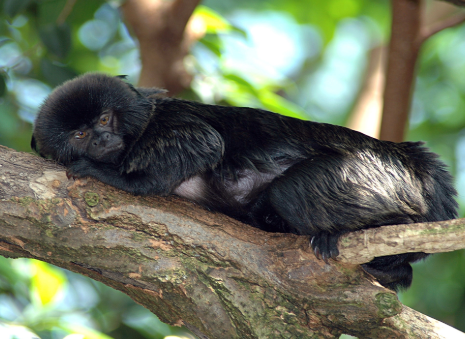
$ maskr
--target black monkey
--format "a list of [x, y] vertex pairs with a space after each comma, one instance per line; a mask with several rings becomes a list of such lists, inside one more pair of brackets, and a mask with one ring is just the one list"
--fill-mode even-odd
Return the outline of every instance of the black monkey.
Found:
[[[258, 109], [217, 106], [165, 97], [161, 89], [135, 88], [121, 78], [91, 73], [67, 82], [53, 91], [43, 104], [35, 122], [31, 145], [40, 155], [54, 159], [68, 167], [68, 175], [75, 177], [91, 176], [113, 186], [138, 195], [178, 195], [267, 231], [309, 235], [316, 256], [326, 260], [338, 256], [337, 239], [346, 232], [384, 225], [446, 220], [458, 216], [452, 179], [441, 162], [420, 143], [409, 142], [397, 143], [380, 141], [343, 127], [295, 119]], [[426, 257], [425, 253], [409, 253], [377, 258], [362, 266], [385, 286], [395, 290], [410, 285], [412, 277], [410, 262]]]

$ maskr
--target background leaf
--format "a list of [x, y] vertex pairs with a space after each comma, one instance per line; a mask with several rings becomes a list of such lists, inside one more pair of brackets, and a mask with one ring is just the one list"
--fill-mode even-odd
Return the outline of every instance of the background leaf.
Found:
[[45, 263], [38, 261], [34, 261], [32, 267], [34, 274], [31, 281], [31, 291], [37, 294], [41, 303], [43, 306], [47, 305], [53, 301], [62, 290], [63, 286], [66, 281], [64, 274], [59, 270]]
[[64, 65], [59, 65], [58, 63], [54, 62], [47, 58], [43, 58], [40, 62], [40, 68], [43, 75], [47, 82], [53, 86], [57, 86], [68, 80], [72, 79], [78, 75], [78, 73], [72, 69]]
[[59, 57], [59, 58], [63, 58], [67, 56], [71, 49], [71, 31], [69, 25], [66, 23], [60, 25], [54, 24], [50, 24], [43, 26], [39, 29], [39, 34], [41, 39], [43, 43], [48, 49], [52, 53]]
[[23, 12], [32, 1], [30, 0], [4, 0], [3, 7], [4, 12], [11, 18], [13, 18], [20, 13]]

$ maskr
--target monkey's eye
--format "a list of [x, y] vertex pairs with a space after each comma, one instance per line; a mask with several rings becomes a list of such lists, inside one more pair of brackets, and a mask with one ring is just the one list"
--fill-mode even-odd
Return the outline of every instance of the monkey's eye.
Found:
[[108, 115], [103, 115], [105, 116], [102, 116], [100, 120], [100, 124], [105, 125], [107, 125], [109, 121], [109, 119], [110, 119]]
[[87, 136], [87, 132], [81, 131], [79, 131], [75, 133], [74, 137], [77, 139], [82, 139]]

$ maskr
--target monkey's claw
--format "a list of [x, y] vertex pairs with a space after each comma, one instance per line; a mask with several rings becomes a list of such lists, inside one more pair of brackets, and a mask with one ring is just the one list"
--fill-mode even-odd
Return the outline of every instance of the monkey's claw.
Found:
[[322, 233], [316, 235], [311, 238], [310, 244], [317, 259], [321, 259], [327, 263], [329, 259], [335, 259], [339, 254], [338, 247], [337, 249], [337, 244], [340, 234], [331, 234], [322, 232]]
[[79, 178], [79, 176], [78, 176], [73, 173], [68, 169], [66, 172], [66, 175], [69, 180], [71, 179], [75, 180]]

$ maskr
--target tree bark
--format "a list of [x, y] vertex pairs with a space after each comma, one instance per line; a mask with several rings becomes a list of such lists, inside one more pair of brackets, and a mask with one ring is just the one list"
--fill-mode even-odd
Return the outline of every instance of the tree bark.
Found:
[[389, 45], [387, 61], [386, 82], [384, 91], [383, 110], [380, 137], [381, 140], [387, 140], [397, 142], [403, 141], [405, 132], [408, 126], [408, 116], [410, 109], [415, 69], [419, 48], [418, 40], [420, 35], [423, 0], [392, 0], [392, 14], [391, 37]]
[[384, 61], [387, 48], [383, 46], [379, 46], [372, 49], [369, 54], [368, 65], [365, 74], [365, 78], [356, 102], [346, 124], [347, 127], [375, 138], [379, 139], [382, 113], [382, 105], [383, 101], [382, 96], [385, 79], [385, 63]]
[[184, 67], [184, 60], [192, 43], [200, 37], [198, 33], [189, 28], [188, 21], [200, 0], [174, 0], [170, 1], [160, 0], [126, 0], [121, 8], [126, 21], [138, 39], [142, 66], [139, 82], [139, 86], [146, 87], [158, 87], [167, 89], [170, 95], [175, 95], [189, 87], [192, 77]]
[[458, 6], [465, 6], [465, 0], [442, 0], [453, 4], [454, 4]]
[[[328, 264], [316, 259], [309, 248], [307, 237], [288, 234], [266, 233], [219, 214], [206, 211], [191, 203], [174, 197], [136, 197], [103, 184], [93, 179], [68, 180], [63, 168], [52, 162], [27, 154], [0, 147], [0, 254], [10, 258], [24, 257], [38, 259], [85, 275], [126, 293], [133, 299], [153, 312], [164, 322], [175, 325], [184, 325], [201, 338], [301, 338], [306, 337], [335, 338], [344, 333], [365, 337], [386, 337], [407, 338], [413, 335], [434, 338], [447, 338], [432, 330], [437, 327], [451, 328], [405, 307], [399, 302], [395, 293], [382, 287], [358, 265], [332, 261]], [[341, 253], [348, 253], [354, 249], [341, 249]], [[454, 338], [461, 338], [458, 331]], [[461, 227], [457, 222], [455, 231]]]
[[[429, 22], [433, 17], [423, 19], [425, 0], [392, 0], [392, 13], [391, 36], [389, 44], [383, 100], [382, 118], [381, 122], [380, 139], [398, 142], [403, 141], [408, 127], [408, 121], [416, 72], [416, 64], [421, 46], [430, 37], [443, 30], [457, 25], [465, 21], [465, 16], [462, 12], [434, 23]], [[464, 5], [464, 0], [448, 1], [457, 5]]]

